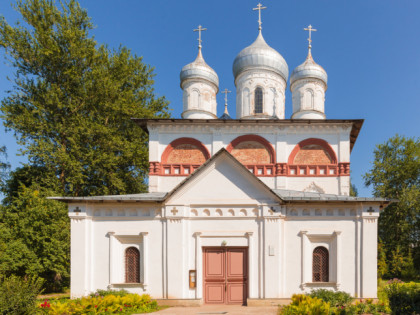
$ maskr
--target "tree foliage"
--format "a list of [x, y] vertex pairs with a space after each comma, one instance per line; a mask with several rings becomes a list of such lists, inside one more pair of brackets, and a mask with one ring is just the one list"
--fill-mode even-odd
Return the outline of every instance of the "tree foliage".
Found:
[[[3, 186], [4, 187], [5, 182], [7, 178], [7, 172], [10, 167], [9, 163], [7, 163], [5, 159], [0, 159], [0, 190]], [[6, 152], [6, 147], [4, 146], [2, 147], [0, 147], [0, 158], [2, 157], [5, 158], [7, 157]]]
[[[48, 195], [80, 196], [110, 194], [139, 193], [144, 190], [148, 169], [148, 135], [132, 122], [130, 118], [169, 118], [168, 102], [162, 97], [155, 97], [153, 87], [154, 70], [124, 46], [113, 50], [104, 45], [99, 45], [91, 35], [93, 25], [86, 11], [74, 0], [17, 0], [15, 7], [22, 19], [15, 25], [11, 25], [0, 16], [0, 48], [15, 71], [11, 79], [14, 86], [0, 104], [0, 115], [7, 130], [13, 132], [28, 158], [28, 163], [10, 173], [1, 190], [5, 197], [0, 208], [0, 275], [35, 276], [45, 280], [46, 291], [59, 290], [68, 285], [69, 275], [69, 222], [66, 205], [45, 199]], [[6, 170], [7, 165], [1, 162], [0, 171]], [[0, 156], [6, 151], [1, 147]]]
[[34, 277], [28, 277], [24, 279], [14, 276], [7, 277], [3, 276], [0, 276], [0, 314], [4, 315], [9, 314], [30, 315], [38, 313], [37, 310], [37, 298], [41, 291], [43, 281]]
[[[373, 186], [373, 192], [376, 197], [381, 197], [398, 199], [398, 202], [390, 205], [383, 211], [379, 219], [379, 236], [383, 243], [387, 258], [388, 264], [392, 263], [389, 269], [389, 276], [398, 276], [401, 272], [401, 267], [405, 264], [410, 263], [411, 255], [413, 255], [414, 263], [419, 269], [418, 272], [420, 275], [420, 160], [420, 139], [408, 138], [396, 135], [383, 144], [378, 145], [374, 153], [374, 159], [373, 168], [364, 177], [366, 186]], [[400, 267], [397, 267], [399, 261]]]
[[148, 168], [147, 135], [129, 119], [133, 117], [141, 118], [168, 117], [168, 104], [163, 97], [155, 98], [153, 87], [153, 69], [142, 62], [142, 58], [132, 54], [125, 46], [113, 51], [104, 45], [99, 46], [90, 34], [93, 26], [87, 12], [74, 0], [70, 0], [59, 7], [52, 0], [19, 0], [16, 7], [27, 27], [20, 25], [10, 26], [4, 18], [0, 18], [0, 43], [15, 70], [13, 89], [2, 102], [0, 107], [6, 128], [14, 131], [19, 143], [23, 145], [31, 166], [42, 167], [55, 176], [49, 179], [52, 186], [62, 194], [76, 196], [106, 194], [135, 193], [144, 190]]
[[70, 246], [69, 239], [70, 231], [66, 205], [55, 201], [45, 199], [53, 192], [48, 190], [39, 190], [35, 187], [29, 187], [21, 186], [17, 195], [8, 206], [3, 206], [0, 213], [0, 274], [8, 276], [15, 275], [23, 277], [28, 276], [34, 276], [44, 279], [47, 290], [60, 290], [63, 286], [68, 285], [69, 273], [69, 250]]

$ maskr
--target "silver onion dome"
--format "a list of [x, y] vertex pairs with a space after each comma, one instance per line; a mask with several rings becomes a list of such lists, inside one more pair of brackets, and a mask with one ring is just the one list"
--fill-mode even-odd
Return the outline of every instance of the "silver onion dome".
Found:
[[183, 67], [180, 74], [180, 78], [181, 82], [181, 89], [184, 81], [188, 79], [202, 79], [207, 81], [215, 85], [218, 91], [219, 80], [216, 73], [205, 61], [202, 55], [201, 51], [201, 47], [199, 47], [199, 51], [197, 57], [194, 62], [190, 63]]
[[244, 71], [257, 68], [262, 69], [266, 69], [274, 72], [282, 76], [287, 82], [288, 74], [288, 67], [286, 62], [282, 56], [275, 50], [268, 45], [265, 41], [260, 30], [258, 37], [250, 46], [243, 49], [236, 57], [233, 64], [233, 73], [236, 80], [237, 76]]
[[313, 78], [318, 79], [322, 81], [327, 85], [327, 74], [325, 70], [313, 60], [310, 49], [307, 57], [304, 63], [303, 63], [294, 69], [291, 75], [290, 82], [291, 85], [298, 80], [302, 79]]

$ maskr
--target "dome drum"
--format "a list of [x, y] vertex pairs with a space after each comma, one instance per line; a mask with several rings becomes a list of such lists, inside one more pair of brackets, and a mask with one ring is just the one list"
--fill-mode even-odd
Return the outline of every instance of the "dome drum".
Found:
[[290, 79], [290, 89], [292, 93], [293, 112], [292, 119], [326, 119], [325, 112], [325, 93], [327, 89], [327, 74], [325, 70], [313, 60], [311, 53], [311, 46], [309, 46], [308, 55], [304, 63], [295, 68]]
[[319, 111], [313, 110], [303, 110], [305, 111], [300, 111], [293, 114], [291, 118], [292, 119], [326, 119], [326, 117], [324, 113]]
[[183, 91], [183, 110], [182, 117], [186, 119], [217, 119], [217, 104], [216, 95], [219, 90], [219, 80], [215, 71], [205, 63], [201, 50], [201, 46], [199, 46], [198, 54], [195, 61], [183, 67], [180, 74], [180, 85]]
[[254, 43], [242, 50], [235, 59], [233, 65], [233, 71], [237, 93], [237, 118], [244, 119], [284, 119], [284, 108], [285, 98], [284, 98], [288, 75], [288, 67], [286, 62], [282, 56], [275, 50], [268, 45], [260, 32]]

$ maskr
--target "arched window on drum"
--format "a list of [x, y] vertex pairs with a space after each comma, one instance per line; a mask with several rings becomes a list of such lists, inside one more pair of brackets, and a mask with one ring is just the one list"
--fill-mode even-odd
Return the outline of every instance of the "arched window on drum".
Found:
[[261, 87], [257, 87], [255, 90], [254, 97], [254, 102], [255, 108], [254, 112], [255, 114], [259, 114], [263, 113], [263, 91]]

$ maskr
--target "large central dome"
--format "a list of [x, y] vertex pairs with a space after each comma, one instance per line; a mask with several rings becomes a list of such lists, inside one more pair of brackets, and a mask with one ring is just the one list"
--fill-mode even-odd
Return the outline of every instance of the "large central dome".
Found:
[[282, 56], [275, 50], [268, 45], [265, 41], [260, 31], [258, 36], [254, 43], [247, 47], [242, 50], [236, 57], [233, 64], [233, 72], [235, 79], [243, 72], [247, 70], [256, 69], [264, 69], [272, 71], [280, 75], [286, 82], [288, 77], [288, 67], [286, 62]]

